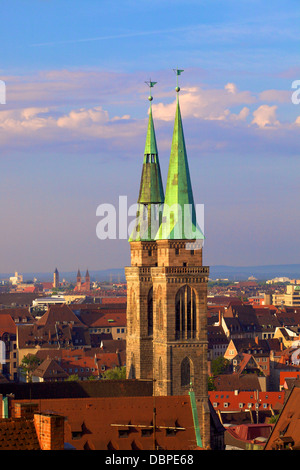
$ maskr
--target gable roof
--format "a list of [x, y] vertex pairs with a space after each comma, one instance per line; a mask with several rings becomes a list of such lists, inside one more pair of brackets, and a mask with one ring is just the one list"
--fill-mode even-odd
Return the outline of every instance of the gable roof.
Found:
[[79, 327], [69, 324], [50, 322], [51, 323], [43, 325], [35, 324], [32, 325], [28, 324], [22, 324], [18, 325], [18, 333], [17, 337], [19, 349], [34, 348], [38, 347], [47, 349], [68, 348], [76, 346], [90, 346], [90, 336], [87, 327], [83, 326]]
[[65, 304], [59, 305], [53, 305], [49, 306], [47, 311], [36, 323], [37, 325], [42, 326], [58, 323], [71, 323], [78, 326], [84, 326], [69, 306]]
[[17, 331], [16, 325], [14, 321], [11, 316], [12, 315], [6, 314], [0, 314], [0, 337], [2, 337], [2, 335], [6, 333], [14, 335], [16, 335], [16, 329]]
[[233, 373], [229, 374], [224, 374], [214, 377], [214, 385], [217, 391], [232, 391], [237, 390], [241, 391], [252, 390], [261, 390], [261, 386], [258, 377], [256, 373], [241, 374], [237, 373]]
[[47, 358], [35, 369], [32, 375], [38, 377], [45, 379], [43, 380], [52, 379], [65, 379], [69, 376], [68, 375], [60, 365], [54, 360], [50, 358]]
[[247, 369], [260, 369], [260, 368], [252, 354], [251, 354], [242, 353], [237, 356], [240, 358], [240, 362], [235, 369], [235, 372], [239, 374], [241, 374]]
[[[268, 341], [268, 340], [255, 339], [251, 338], [232, 338], [230, 342], [230, 346], [234, 345], [238, 353], [247, 353], [254, 355], [262, 354], [265, 355], [269, 355], [270, 351], [270, 345]], [[251, 351], [250, 353], [248, 352]]]
[[23, 322], [34, 322], [35, 320], [34, 318], [27, 307], [9, 307], [11, 308], [6, 308], [0, 309], [0, 322], [1, 320], [1, 315], [8, 314], [9, 314], [16, 323]]

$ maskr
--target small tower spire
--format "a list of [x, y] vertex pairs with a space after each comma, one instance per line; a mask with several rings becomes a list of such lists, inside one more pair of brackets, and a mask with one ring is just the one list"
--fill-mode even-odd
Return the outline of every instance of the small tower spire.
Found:
[[[150, 87], [150, 94], [148, 98], [150, 102], [148, 125], [146, 139], [142, 172], [140, 186], [138, 201], [138, 207], [135, 227], [128, 241], [144, 241], [154, 240], [160, 222], [159, 217], [159, 209], [164, 200], [164, 194], [160, 167], [156, 139], [151, 104], [153, 99], [151, 89], [158, 82], [155, 82], [151, 81], [145, 82]], [[158, 217], [154, 214], [155, 210], [155, 206], [159, 206], [157, 213]]]

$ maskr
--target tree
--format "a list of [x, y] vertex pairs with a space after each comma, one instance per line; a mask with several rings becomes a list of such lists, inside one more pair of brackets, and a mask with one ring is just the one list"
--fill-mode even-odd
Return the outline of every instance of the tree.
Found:
[[24, 356], [21, 362], [21, 373], [26, 377], [26, 381], [31, 382], [32, 380], [32, 374], [35, 369], [40, 365], [41, 361], [37, 357], [37, 356], [31, 354], [27, 354], [29, 355]]
[[216, 390], [216, 388], [214, 384], [214, 378], [212, 377], [208, 377], [208, 391], [212, 391]]
[[112, 369], [110, 369], [106, 371], [102, 374], [102, 378], [104, 379], [115, 380], [121, 380], [126, 379], [126, 367], [124, 366], [120, 367], [116, 367]]
[[222, 356], [219, 356], [219, 357], [213, 360], [211, 364], [211, 368], [213, 376], [216, 376], [221, 374], [227, 371], [229, 367], [230, 362]]
[[65, 380], [68, 381], [79, 381], [79, 376], [76, 374], [71, 374], [73, 375], [69, 375], [69, 377]]

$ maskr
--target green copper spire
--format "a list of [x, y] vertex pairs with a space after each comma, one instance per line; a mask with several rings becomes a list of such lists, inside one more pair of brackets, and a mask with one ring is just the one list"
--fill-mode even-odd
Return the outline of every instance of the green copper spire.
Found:
[[[191, 183], [181, 115], [178, 94], [180, 90], [177, 84], [176, 90], [177, 94], [176, 112], [169, 165], [163, 212], [162, 222], [155, 239], [170, 239], [203, 240], [204, 236], [196, 221], [196, 214]], [[183, 70], [176, 70], [178, 76]]]
[[153, 155], [157, 156], [158, 155], [156, 139], [153, 120], [151, 103], [150, 105], [149, 114], [148, 127], [145, 146], [144, 155], [144, 163], [146, 163], [147, 156], [149, 155]]
[[154, 204], [163, 203], [164, 198], [164, 194], [159, 161], [152, 113], [152, 109], [150, 104], [148, 126], [144, 155], [144, 157], [138, 202], [138, 203], [145, 204]]
[[[150, 92], [149, 100], [150, 104], [148, 126], [145, 147], [143, 165], [140, 186], [138, 201], [138, 208], [135, 227], [128, 241], [153, 240], [160, 224], [159, 216], [159, 208], [164, 200], [164, 194], [160, 167], [153, 119], [151, 102], [153, 99]], [[146, 82], [150, 89], [158, 82]]]

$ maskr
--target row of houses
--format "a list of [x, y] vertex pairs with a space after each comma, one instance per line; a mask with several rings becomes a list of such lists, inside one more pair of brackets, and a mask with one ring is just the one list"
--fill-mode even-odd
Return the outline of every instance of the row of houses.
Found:
[[258, 383], [261, 390], [278, 391], [280, 387], [280, 373], [289, 371], [295, 373], [300, 372], [300, 343], [299, 339], [300, 323], [300, 309], [291, 309], [286, 307], [281, 309], [273, 306], [258, 307], [251, 305], [245, 304], [237, 300], [219, 305], [208, 306], [208, 347], [210, 364], [219, 357], [225, 358], [229, 363], [230, 367], [227, 371], [231, 376], [240, 377], [246, 374], [254, 374], [256, 383]]
[[[45, 313], [39, 317], [34, 317], [26, 307], [0, 309], [0, 337], [5, 353], [1, 366], [2, 380], [19, 381], [24, 379], [24, 358], [35, 356], [39, 367], [36, 373], [36, 380], [50, 380], [49, 371], [53, 371], [53, 375], [57, 379], [76, 374], [81, 379], [89, 377], [98, 377], [105, 371], [111, 368], [123, 366], [125, 362], [126, 314], [126, 304], [120, 304], [114, 303], [112, 307], [107, 303], [102, 306], [91, 304], [50, 305]], [[71, 354], [72, 350], [77, 354]]]

